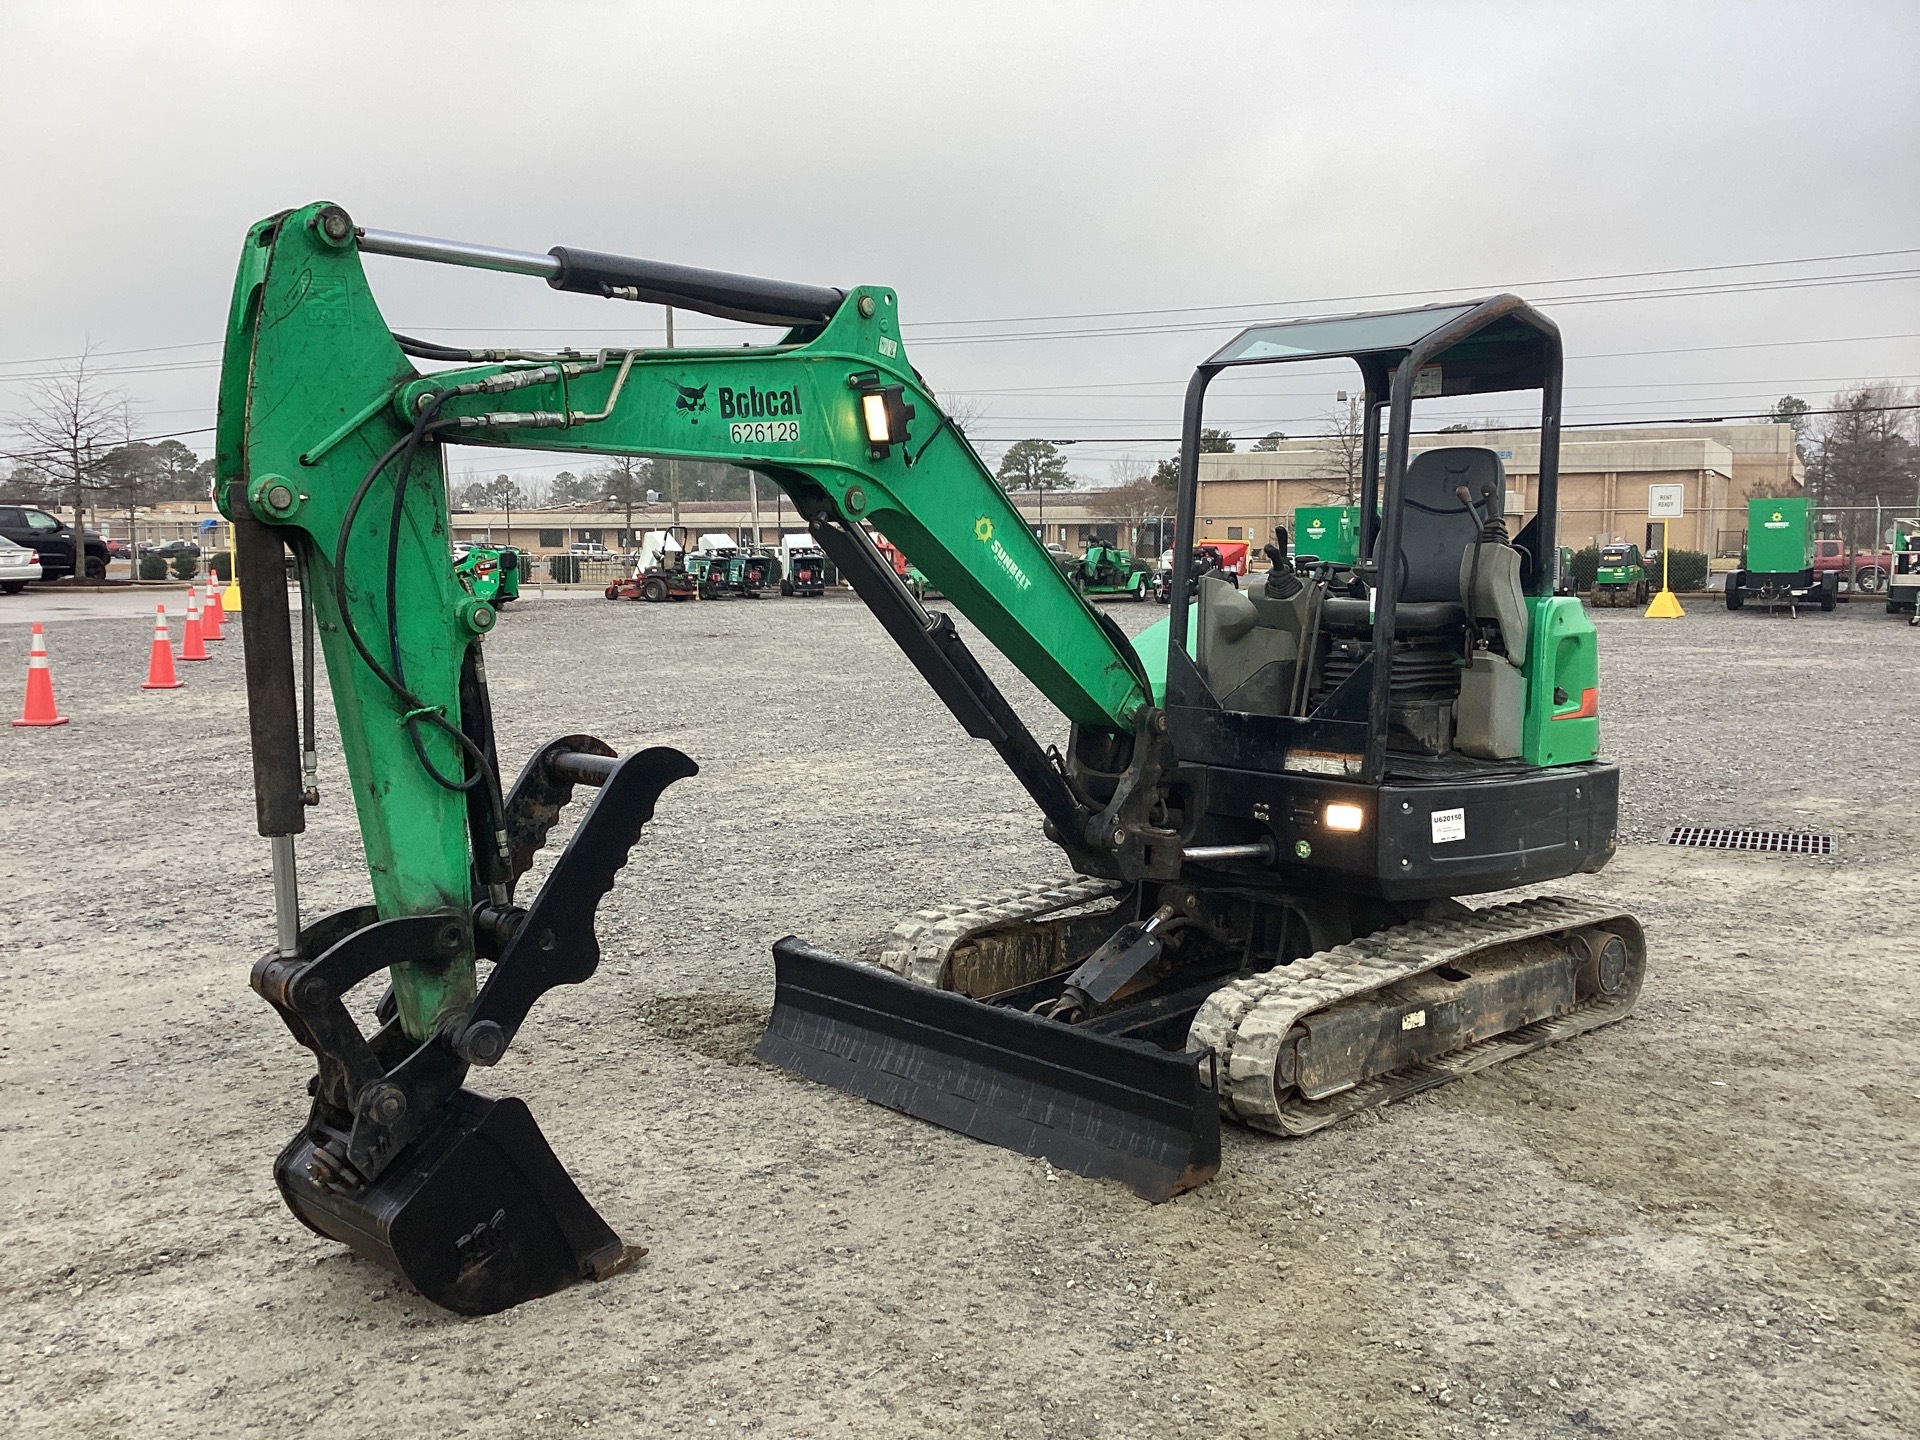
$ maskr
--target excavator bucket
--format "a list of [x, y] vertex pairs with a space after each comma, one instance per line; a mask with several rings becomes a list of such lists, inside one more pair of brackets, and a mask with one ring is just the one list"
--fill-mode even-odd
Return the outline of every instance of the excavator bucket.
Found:
[[430, 1128], [371, 1182], [344, 1184], [326, 1162], [323, 1133], [310, 1126], [281, 1153], [275, 1165], [275, 1179], [288, 1206], [311, 1229], [394, 1271], [428, 1300], [462, 1315], [487, 1315], [558, 1290], [580, 1279], [606, 1280], [645, 1251], [627, 1248], [583, 1196], [549, 1146], [523, 1101], [489, 1098], [461, 1089]]
[[762, 1060], [821, 1083], [1088, 1177], [1119, 1179], [1148, 1201], [1160, 1202], [1209, 1181], [1220, 1164], [1219, 1109], [1200, 1072], [1207, 1059], [1097, 1033], [912, 982], [876, 967], [844, 959], [789, 936], [774, 945], [776, 988], [773, 1012], [757, 1053]]

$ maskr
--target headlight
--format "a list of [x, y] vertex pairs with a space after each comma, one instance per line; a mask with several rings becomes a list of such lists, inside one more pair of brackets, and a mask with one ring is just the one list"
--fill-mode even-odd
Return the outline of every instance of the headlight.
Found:
[[1364, 824], [1364, 812], [1361, 806], [1352, 803], [1337, 802], [1326, 805], [1323, 815], [1324, 825], [1330, 830], [1353, 833], [1360, 831]]

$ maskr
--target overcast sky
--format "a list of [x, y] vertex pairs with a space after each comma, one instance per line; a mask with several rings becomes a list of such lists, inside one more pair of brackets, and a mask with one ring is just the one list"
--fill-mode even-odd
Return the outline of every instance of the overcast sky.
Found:
[[[884, 283], [900, 291], [910, 356], [935, 389], [979, 404], [978, 434], [1108, 437], [1073, 449], [1075, 471], [1104, 483], [1113, 457], [1157, 458], [1178, 428], [1178, 393], [1191, 367], [1249, 319], [1367, 308], [1510, 288], [1546, 299], [1569, 344], [1568, 421], [1745, 413], [1790, 390], [1817, 402], [1859, 378], [1920, 383], [1919, 3], [1416, 4], [719, 4], [95, 4], [0, 0], [0, 418], [16, 410], [50, 356], [184, 346], [108, 357], [147, 434], [210, 427], [220, 335], [239, 244], [252, 220], [315, 199], [340, 201], [361, 224], [542, 251], [559, 243], [825, 284]], [[659, 309], [557, 294], [538, 282], [369, 257], [375, 291], [395, 327], [456, 343], [658, 343]], [[1219, 391], [1213, 414], [1241, 435], [1315, 430], [1345, 377], [1294, 367]], [[1570, 304], [1581, 293], [1755, 283], [1787, 287]]]

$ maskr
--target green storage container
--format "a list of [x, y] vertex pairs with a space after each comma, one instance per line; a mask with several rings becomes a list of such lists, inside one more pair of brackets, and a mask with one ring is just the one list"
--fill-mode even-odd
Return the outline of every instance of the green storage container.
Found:
[[1813, 543], [1806, 497], [1750, 499], [1744, 570], [1751, 575], [1792, 575], [1810, 569], [1813, 563]]
[[1294, 513], [1293, 543], [1296, 554], [1314, 556], [1321, 560], [1338, 564], [1351, 564], [1357, 560], [1359, 551], [1360, 508], [1348, 506], [1299, 507]]

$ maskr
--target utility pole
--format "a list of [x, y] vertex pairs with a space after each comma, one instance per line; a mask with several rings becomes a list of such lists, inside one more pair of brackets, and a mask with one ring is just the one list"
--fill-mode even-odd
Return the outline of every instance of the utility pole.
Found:
[[757, 548], [761, 543], [761, 525], [757, 487], [757, 472], [748, 470], [750, 511], [753, 536], [752, 545]]
[[[680, 526], [680, 497], [678, 459], [668, 458], [668, 478], [671, 509], [671, 528], [677, 530]], [[675, 348], [673, 306], [665, 306], [665, 345], [668, 350]]]

